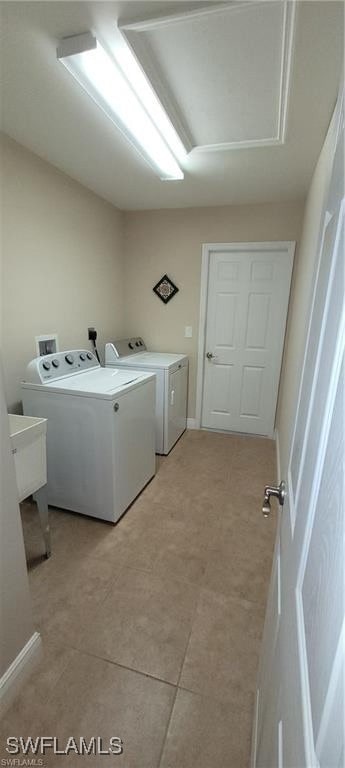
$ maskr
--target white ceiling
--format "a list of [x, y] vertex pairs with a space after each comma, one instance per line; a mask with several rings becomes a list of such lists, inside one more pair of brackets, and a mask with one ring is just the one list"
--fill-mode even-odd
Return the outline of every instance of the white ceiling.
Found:
[[[215, 3], [201, 2], [143, 2], [0, 2], [2, 17], [2, 129], [12, 137], [121, 209], [139, 209], [236, 204], [297, 199], [304, 197], [325, 135], [337, 94], [343, 55], [343, 2], [297, 2], [294, 20], [294, 3], [284, 1]], [[55, 58], [59, 38], [91, 30], [116, 51], [126, 37], [174, 123], [189, 143], [191, 150], [184, 164], [185, 178], [182, 182], [162, 182]]]

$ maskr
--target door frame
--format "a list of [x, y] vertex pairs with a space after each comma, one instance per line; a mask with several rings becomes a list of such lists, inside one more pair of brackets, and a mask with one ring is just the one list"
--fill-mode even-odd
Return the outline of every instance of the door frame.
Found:
[[296, 241], [263, 241], [220, 243], [206, 243], [202, 245], [201, 281], [200, 294], [199, 326], [198, 339], [197, 366], [196, 395], [196, 408], [194, 429], [201, 429], [201, 422], [203, 398], [206, 329], [208, 294], [210, 260], [212, 252], [219, 252], [223, 250], [234, 251], [244, 251], [253, 249], [260, 250], [268, 250], [285, 249], [287, 254], [293, 261], [295, 251]]

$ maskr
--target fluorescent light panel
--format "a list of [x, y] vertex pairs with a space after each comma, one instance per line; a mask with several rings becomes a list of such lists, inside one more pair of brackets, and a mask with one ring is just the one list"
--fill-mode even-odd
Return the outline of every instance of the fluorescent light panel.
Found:
[[123, 44], [116, 52], [116, 60], [122, 71], [132, 85], [135, 92], [174, 155], [179, 161], [183, 161], [187, 155], [187, 150], [165, 111], [162, 106], [155, 92], [143, 73], [136, 59], [131, 50], [123, 38]]
[[[134, 58], [128, 49], [129, 56], [123, 56], [120, 67], [90, 32], [82, 35], [63, 39], [57, 51], [58, 58], [97, 104], [106, 114], [163, 180], [179, 180], [184, 178], [184, 174], [177, 162], [168, 144], [173, 144], [176, 153], [181, 157], [185, 151], [183, 145], [154, 93], [149, 87]], [[135, 83], [129, 82], [134, 73]], [[136, 85], [141, 96], [135, 92]], [[145, 106], [142, 102], [144, 97], [146, 101]]]

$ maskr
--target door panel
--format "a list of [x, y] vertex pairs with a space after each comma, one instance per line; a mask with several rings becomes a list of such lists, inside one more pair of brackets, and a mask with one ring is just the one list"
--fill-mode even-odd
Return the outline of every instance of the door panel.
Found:
[[212, 359], [205, 359], [202, 416], [202, 426], [211, 428], [272, 435], [285, 330], [293, 257], [293, 245], [286, 243], [259, 244], [229, 244], [209, 247], [209, 270], [206, 331], [206, 351], [212, 354]]
[[[303, 389], [303, 401], [308, 395], [309, 409], [308, 428], [304, 435], [304, 449], [302, 453], [303, 459], [300, 463], [296, 496], [296, 505], [300, 498], [306, 498], [311, 490], [313, 482], [315, 465], [319, 448], [317, 436], [321, 436], [324, 414], [324, 410], [327, 406], [327, 398], [332, 396], [329, 386], [334, 357], [341, 342], [341, 338], [344, 309], [344, 205], [337, 219], [337, 237], [332, 251], [333, 257], [331, 266], [328, 257], [328, 296], [325, 305], [321, 290], [315, 297], [315, 313], [313, 312], [312, 319], [319, 314], [319, 305], [324, 306], [322, 331], [318, 340], [318, 367], [315, 371], [314, 379], [310, 390]], [[310, 334], [310, 341], [308, 345], [316, 343], [314, 334]], [[305, 378], [309, 383], [309, 372], [306, 367]], [[320, 280], [324, 278], [321, 270], [320, 270]]]
[[302, 586], [302, 597], [305, 635], [309, 677], [311, 705], [314, 734], [318, 733], [332, 668], [342, 628], [345, 595], [344, 588], [344, 518], [342, 505], [344, 482], [344, 427], [343, 420], [344, 390], [344, 368], [339, 380], [338, 390], [327, 447], [320, 486], [317, 498], [315, 513]]
[[263, 262], [253, 261], [251, 267], [251, 281], [273, 281], [274, 277], [274, 265], [270, 262], [261, 261]]
[[[321, 224], [317, 266], [304, 361], [287, 473], [287, 492], [279, 526], [281, 587], [281, 615], [278, 634], [273, 630], [264, 634], [258, 688], [262, 712], [261, 736], [254, 751], [253, 766], [263, 766], [277, 756], [277, 748], [271, 737], [282, 723], [281, 760], [282, 768], [338, 768], [344, 765], [344, 721], [345, 588], [344, 579], [345, 541], [344, 507], [345, 459], [344, 433], [345, 399], [344, 383], [345, 315], [344, 286], [344, 215], [345, 205], [342, 175], [333, 167]], [[330, 129], [342, 145], [344, 140], [342, 99], [340, 99]], [[274, 590], [271, 586], [266, 616], [274, 614]], [[334, 145], [334, 164], [342, 155]], [[273, 575], [278, 567], [274, 564]]]
[[328, 768], [331, 766], [337, 768], [343, 768], [345, 760], [344, 720], [345, 706], [344, 695], [345, 691], [344, 687], [345, 673], [344, 655], [345, 639], [345, 623], [344, 621], [342, 632], [338, 646], [324, 710], [316, 745], [316, 751], [320, 764], [320, 768]]
[[212, 407], [215, 413], [222, 414], [220, 413], [230, 414], [232, 398], [233, 382], [233, 366], [217, 365], [216, 363], [214, 373], [214, 390], [212, 394]]
[[219, 348], [223, 347], [231, 349], [234, 348], [235, 324], [237, 313], [237, 295], [229, 293], [225, 294], [219, 293], [216, 309], [215, 324], [215, 333], [217, 341], [217, 347]]
[[[276, 657], [279, 632], [280, 628], [281, 606], [281, 585], [280, 562], [280, 539], [278, 534], [276, 539], [269, 593], [263, 637], [263, 650], [260, 661], [260, 665], [258, 677], [258, 688], [256, 722], [256, 741], [255, 750], [257, 750], [264, 767], [267, 760], [267, 740], [272, 746], [272, 738], [276, 740], [277, 736], [276, 722], [272, 722], [272, 728], [267, 736], [263, 734], [269, 715], [267, 711], [267, 704], [268, 700], [267, 689], [271, 684], [272, 678], [272, 660]], [[277, 684], [276, 693], [278, 697], [279, 686]], [[265, 749], [262, 745], [265, 738], [266, 744]], [[274, 754], [277, 754], [277, 745], [274, 749]], [[272, 706], [277, 707], [277, 700]], [[257, 745], [261, 745], [259, 749]]]
[[245, 342], [245, 347], [247, 351], [254, 350], [267, 350], [267, 339], [269, 322], [271, 318], [271, 296], [261, 293], [250, 293], [248, 299], [247, 322], [247, 326]]
[[[331, 292], [331, 286], [327, 276], [330, 269], [330, 256], [336, 246], [338, 253], [338, 271], [340, 267], [339, 235], [341, 235], [342, 223], [338, 221], [337, 217], [333, 216], [326, 225], [323, 234], [319, 270], [316, 276], [316, 288], [314, 296], [313, 318], [310, 328], [310, 339], [305, 360], [303, 379], [303, 387], [305, 392], [312, 393], [315, 380], [315, 374], [320, 365], [321, 355], [321, 350], [318, 343], [320, 339], [325, 337], [325, 327], [326, 313], [329, 307]], [[297, 503], [298, 477], [302, 477], [301, 466], [303, 461], [302, 448], [305, 443], [305, 435], [310, 423], [308, 419], [310, 411], [310, 397], [301, 396], [298, 408], [298, 416], [292, 450], [291, 461], [291, 478], [294, 497]], [[332, 278], [334, 279], [335, 261], [332, 267], [333, 273]], [[337, 289], [342, 289], [340, 284]], [[335, 278], [340, 278], [339, 274]], [[336, 242], [338, 234], [338, 242]]]
[[241, 402], [240, 415], [243, 417], [253, 417], [260, 418], [260, 408], [262, 400], [263, 388], [264, 368], [252, 366], [244, 366], [242, 375]]

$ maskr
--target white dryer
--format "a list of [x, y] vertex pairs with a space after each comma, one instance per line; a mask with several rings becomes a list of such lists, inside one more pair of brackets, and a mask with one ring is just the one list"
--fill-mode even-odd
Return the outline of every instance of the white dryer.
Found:
[[176, 442], [186, 429], [187, 423], [188, 358], [186, 355], [147, 351], [145, 343], [141, 337], [136, 337], [105, 344], [105, 365], [124, 368], [128, 370], [137, 369], [156, 374], [156, 454], [168, 454]]
[[115, 523], [155, 473], [155, 375], [141, 371], [114, 370], [102, 368], [92, 353], [85, 350], [73, 350], [36, 358], [28, 365], [22, 387], [23, 408], [26, 415], [48, 418], [47, 438], [48, 504]]

